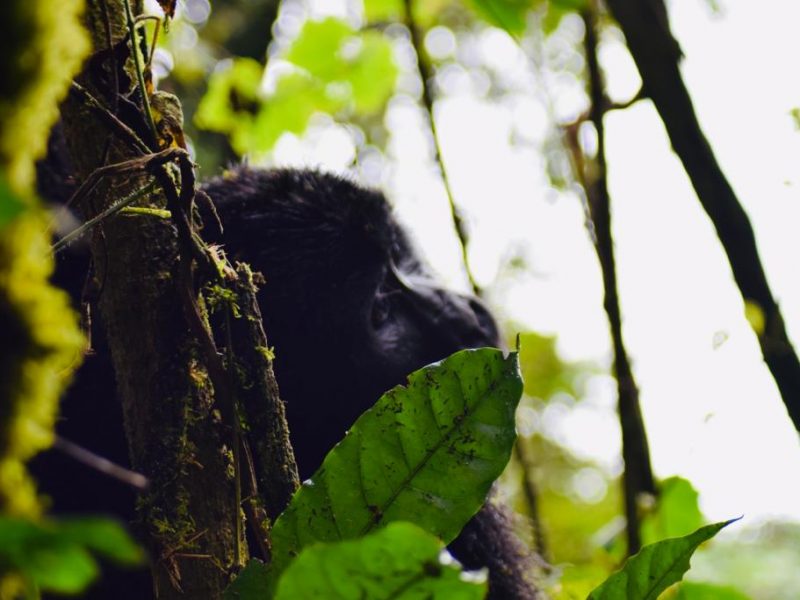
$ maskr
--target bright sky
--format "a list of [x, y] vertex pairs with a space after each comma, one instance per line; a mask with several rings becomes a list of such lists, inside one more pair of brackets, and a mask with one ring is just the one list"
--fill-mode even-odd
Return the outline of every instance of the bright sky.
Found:
[[[655, 469], [661, 478], [676, 474], [689, 478], [698, 487], [706, 515], [714, 521], [743, 514], [750, 523], [772, 516], [800, 517], [800, 444], [743, 313], [743, 306], [718, 240], [669, 144], [655, 109], [645, 102], [607, 117], [607, 149], [624, 332], [638, 381]], [[523, 254], [532, 269], [521, 278], [489, 289], [494, 308], [544, 333], [557, 333], [563, 357], [609, 365], [611, 353], [598, 264], [583, 224], [583, 212], [577, 196], [549, 192], [538, 147], [544, 133], [545, 111], [530, 93], [520, 93], [497, 106], [480, 94], [480, 84], [455, 71], [451, 78], [456, 91], [438, 105], [438, 122], [446, 161], [459, 205], [466, 211], [472, 232], [471, 261], [480, 282], [490, 285], [508, 254]], [[800, 350], [800, 278], [796, 264], [800, 249], [800, 132], [796, 130], [788, 112], [800, 103], [800, 79], [798, 75], [800, 4], [793, 0], [722, 0], [723, 16], [713, 15], [704, 0], [681, 0], [670, 5], [672, 25], [687, 57], [682, 68], [702, 125], [724, 169], [751, 218], [772, 288], [781, 304], [791, 337]], [[441, 184], [431, 166], [425, 130], [414, 102], [397, 100], [392, 105], [386, 119], [393, 133], [388, 163], [362, 164], [362, 178], [387, 188], [400, 218], [410, 226], [433, 268], [453, 287], [465, 286]], [[595, 378], [583, 408], [552, 419], [553, 434], [580, 453], [612, 467], [619, 464], [619, 432], [613, 412], [615, 389], [609, 377]], [[276, 152], [277, 162], [343, 169], [352, 158], [352, 145], [343, 127], [319, 127], [303, 141], [284, 137]], [[601, 52], [612, 95], [623, 101], [638, 88], [638, 76], [621, 42], [608, 38]], [[512, 43], [498, 32], [485, 34], [479, 42], [493, 62], [534, 90], [541, 87]], [[565, 116], [580, 109], [580, 97], [555, 83], [555, 113]], [[521, 143], [509, 145], [511, 134]]]

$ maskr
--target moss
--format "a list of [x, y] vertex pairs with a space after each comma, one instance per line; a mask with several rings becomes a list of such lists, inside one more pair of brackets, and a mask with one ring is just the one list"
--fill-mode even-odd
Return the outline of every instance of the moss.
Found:
[[30, 210], [6, 225], [0, 235], [0, 327], [8, 334], [6, 351], [0, 354], [0, 433], [0, 510], [12, 514], [34, 516], [39, 513], [33, 486], [24, 469], [24, 462], [37, 452], [51, 444], [59, 397], [74, 366], [80, 362], [83, 340], [65, 294], [47, 283], [53, 267], [45, 235], [46, 223], [38, 212]]
[[261, 355], [268, 361], [272, 362], [275, 358], [274, 348], [271, 347], [257, 346], [256, 351]]
[[[4, 351], [0, 355], [0, 512], [35, 517], [41, 513], [34, 486], [25, 469], [25, 461], [52, 442], [58, 399], [81, 355], [82, 339], [65, 295], [47, 282], [53, 267], [47, 235], [47, 225], [31, 194], [35, 160], [44, 154], [49, 132], [58, 115], [58, 101], [65, 95], [71, 79], [89, 48], [88, 39], [79, 22], [83, 0], [65, 0], [55, 3], [45, 0], [6, 0], [0, 3], [0, 22], [5, 26], [0, 41], [0, 168], [3, 202], [20, 201], [30, 208], [0, 223], [0, 326], [6, 334]], [[2, 579], [0, 585], [11, 585], [10, 580]]]
[[203, 294], [206, 307], [211, 314], [215, 314], [225, 308], [229, 309], [235, 318], [241, 317], [241, 311], [238, 302], [238, 296], [234, 291], [219, 284], [209, 284], [204, 287]]
[[0, 163], [5, 166], [9, 180], [17, 193], [30, 190], [33, 181], [35, 160], [44, 154], [50, 129], [58, 118], [58, 103], [65, 95], [70, 81], [89, 49], [88, 36], [80, 24], [79, 16], [83, 9], [83, 0], [4, 0], [0, 5], [0, 21], [3, 25], [3, 34], [0, 38]]

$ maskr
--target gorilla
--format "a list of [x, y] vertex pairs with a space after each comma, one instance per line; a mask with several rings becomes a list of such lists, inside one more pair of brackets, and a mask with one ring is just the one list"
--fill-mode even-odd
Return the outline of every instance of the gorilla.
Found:
[[[230, 259], [247, 262], [266, 279], [258, 294], [267, 335], [276, 355], [274, 368], [286, 408], [291, 438], [301, 478], [309, 477], [354, 421], [388, 389], [403, 382], [410, 372], [462, 349], [500, 344], [496, 322], [478, 299], [443, 289], [426, 273], [407, 236], [392, 215], [388, 203], [379, 192], [364, 189], [341, 177], [312, 171], [236, 168], [202, 186], [216, 210], [199, 201], [205, 241], [221, 245]], [[88, 358], [64, 402], [58, 434], [115, 461], [127, 463], [119, 403], [113, 401], [112, 366], [101, 336], [94, 336], [95, 355]], [[538, 596], [531, 582], [530, 555], [514, 535], [506, 510], [488, 501], [449, 548], [466, 569], [489, 568], [490, 598], [527, 600]], [[43, 492], [52, 496], [56, 512], [79, 511], [110, 512], [132, 519], [133, 491], [52, 451], [36, 464]], [[69, 258], [59, 260], [55, 281], [78, 299], [87, 267]], [[132, 597], [109, 587], [118, 574], [113, 573], [92, 592], [99, 597]], [[125, 593], [142, 593], [145, 588], [128, 585]]]

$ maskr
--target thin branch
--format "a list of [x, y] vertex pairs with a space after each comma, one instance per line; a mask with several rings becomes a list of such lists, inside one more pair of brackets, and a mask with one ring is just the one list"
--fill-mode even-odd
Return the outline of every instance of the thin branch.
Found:
[[524, 446], [524, 440], [518, 436], [514, 446], [515, 455], [522, 471], [523, 489], [528, 507], [528, 512], [533, 531], [535, 550], [546, 570], [550, 571], [550, 562], [548, 546], [539, 510], [539, 495], [537, 486], [533, 478], [534, 467]]
[[139, 491], [146, 491], [149, 486], [149, 481], [144, 475], [125, 468], [74, 443], [60, 436], [56, 436], [52, 448], [95, 470], [121, 482]]
[[[642, 494], [656, 494], [656, 489], [650, 460], [649, 447], [639, 401], [639, 393], [623, 340], [611, 224], [610, 197], [608, 188], [603, 117], [609, 106], [597, 53], [597, 15], [595, 6], [582, 12], [585, 29], [585, 54], [587, 65], [590, 102], [589, 119], [597, 133], [597, 156], [584, 169], [581, 174], [595, 236], [594, 242], [601, 268], [605, 294], [604, 305], [611, 331], [614, 354], [614, 370], [617, 383], [619, 415], [622, 433], [622, 451], [625, 467], [623, 477], [628, 555], [636, 554], [641, 546], [638, 512], [638, 500]], [[575, 139], [571, 147], [582, 163], [586, 162]]]
[[468, 258], [468, 236], [463, 219], [458, 208], [455, 203], [451, 184], [443, 161], [440, 142], [434, 116], [434, 99], [431, 87], [433, 79], [433, 73], [425, 54], [421, 31], [414, 18], [412, 0], [405, 0], [405, 24], [409, 31], [412, 45], [416, 54], [418, 70], [422, 81], [422, 96], [428, 119], [434, 144], [435, 160], [439, 167], [447, 196], [452, 219], [459, 241], [462, 256], [462, 260], [469, 283], [474, 293], [479, 296], [481, 291], [473, 275]]
[[123, 0], [125, 11], [132, 52], [142, 106], [143, 111], [145, 118], [154, 140], [158, 140], [158, 135], [152, 115], [147, 88], [145, 84], [143, 65], [138, 44], [135, 21], [130, 4], [130, 0]]
[[101, 223], [139, 199], [149, 194], [155, 187], [155, 181], [150, 183], [128, 195], [128, 196], [110, 206], [97, 215], [65, 235], [51, 246], [51, 251], [55, 254], [59, 253], [80, 237], [97, 225]]
[[800, 361], [786, 333], [783, 317], [770, 289], [758, 252], [754, 233], [747, 215], [717, 161], [709, 142], [703, 134], [679, 68], [681, 51], [670, 31], [663, 0], [607, 0], [607, 4], [622, 29], [643, 81], [645, 92], [653, 101], [664, 123], [673, 147], [682, 162], [703, 207], [710, 218], [728, 258], [734, 278], [745, 302], [755, 304], [763, 312], [765, 325], [762, 331], [756, 331], [764, 358], [774, 378], [795, 428], [800, 432]]
[[132, 145], [140, 154], [149, 154], [151, 151], [145, 142], [127, 125], [118, 118], [115, 113], [108, 109], [84, 87], [75, 81], [71, 82], [71, 90], [79, 94], [91, 109], [92, 109], [118, 134], [128, 143]]

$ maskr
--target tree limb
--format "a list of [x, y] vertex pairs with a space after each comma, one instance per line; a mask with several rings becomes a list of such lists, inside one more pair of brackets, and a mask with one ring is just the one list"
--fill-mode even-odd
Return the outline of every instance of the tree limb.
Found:
[[728, 258], [734, 278], [745, 302], [754, 303], [763, 312], [765, 327], [757, 333], [763, 356], [774, 378], [795, 428], [800, 432], [800, 362], [788, 338], [782, 315], [769, 287], [758, 253], [755, 237], [750, 221], [719, 165], [697, 119], [692, 102], [679, 69], [680, 51], [669, 29], [662, 0], [607, 0], [607, 4], [622, 29], [641, 76], [646, 95], [652, 99], [665, 125], [673, 147], [682, 162], [702, 205], [712, 222]]

